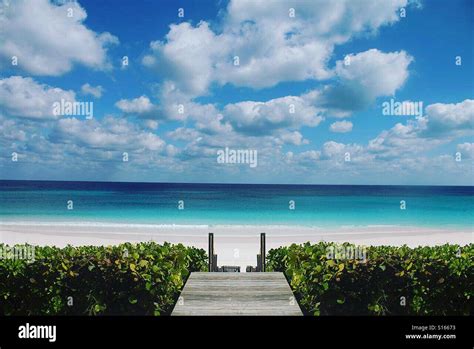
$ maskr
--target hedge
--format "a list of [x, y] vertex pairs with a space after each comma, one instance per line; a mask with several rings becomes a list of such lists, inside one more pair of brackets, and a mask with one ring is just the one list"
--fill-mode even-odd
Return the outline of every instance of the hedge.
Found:
[[474, 284], [474, 243], [463, 247], [447, 244], [442, 246], [410, 248], [406, 246], [398, 247], [385, 246], [367, 247], [365, 260], [354, 258], [339, 258], [348, 254], [327, 253], [335, 251], [348, 251], [359, 247], [346, 243], [339, 245], [323, 242], [313, 245], [309, 243], [270, 250], [267, 257], [267, 266], [270, 271], [280, 271], [284, 272], [304, 312], [311, 315], [469, 315], [473, 310]]
[[[166, 243], [162, 245], [151, 242], [135, 244], [126, 243], [114, 246], [88, 246], [59, 248], [55, 247], [34, 247], [34, 261], [15, 258], [0, 258], [0, 314], [7, 315], [156, 315], [169, 314], [190, 272], [205, 270], [207, 257], [204, 250]], [[11, 250], [10, 246], [0, 244], [0, 251]], [[32, 247], [28, 245], [14, 245], [18, 249]]]

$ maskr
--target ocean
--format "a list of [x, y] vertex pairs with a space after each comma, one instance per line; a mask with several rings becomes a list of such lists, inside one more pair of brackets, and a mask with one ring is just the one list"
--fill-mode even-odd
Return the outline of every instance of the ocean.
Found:
[[[0, 222], [67, 222], [72, 224], [84, 222], [98, 224], [104, 223], [170, 225], [294, 225], [314, 227], [330, 227], [390, 225], [473, 229], [474, 187], [438, 186], [378, 186], [356, 185], [280, 185], [212, 184], [140, 183], [108, 182], [14, 181], [1, 180], [0, 185]], [[401, 209], [401, 201], [405, 201], [405, 209]]]

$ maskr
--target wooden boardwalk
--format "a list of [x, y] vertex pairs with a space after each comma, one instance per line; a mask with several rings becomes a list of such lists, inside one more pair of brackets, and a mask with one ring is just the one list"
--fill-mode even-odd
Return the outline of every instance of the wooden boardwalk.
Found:
[[173, 311], [171, 316], [203, 316], [254, 315], [301, 316], [302, 312], [283, 274], [275, 272], [239, 273], [211, 272], [193, 272], [188, 279]]

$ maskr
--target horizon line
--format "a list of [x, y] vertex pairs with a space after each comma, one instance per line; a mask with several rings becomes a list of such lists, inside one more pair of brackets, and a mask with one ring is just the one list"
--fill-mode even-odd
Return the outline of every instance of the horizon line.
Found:
[[221, 182], [223, 183], [209, 182], [157, 182], [135, 181], [137, 182], [129, 181], [117, 181], [95, 180], [59, 180], [37, 179], [0, 179], [0, 182], [10, 181], [23, 182], [62, 182], [67, 183], [67, 182], [90, 183], [111, 183], [134, 184], [153, 184], [196, 185], [245, 185], [254, 186], [258, 185], [269, 186], [337, 186], [395, 186], [430, 187], [474, 187], [474, 185], [454, 185], [432, 184], [428, 185], [418, 184], [325, 184], [321, 183], [317, 184], [312, 184], [280, 183], [229, 183]]

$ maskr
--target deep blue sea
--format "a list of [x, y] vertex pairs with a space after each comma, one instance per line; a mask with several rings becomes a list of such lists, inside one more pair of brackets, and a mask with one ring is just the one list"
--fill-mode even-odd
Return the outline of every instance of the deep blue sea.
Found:
[[[364, 226], [371, 225], [394, 225], [463, 228], [473, 229], [474, 187], [418, 186], [308, 185], [254, 185], [232, 184], [181, 184], [159, 183], [81, 182], [35, 181], [0, 181], [0, 221], [83, 222], [132, 224], [223, 225], [233, 224], [244, 225], [297, 225], [321, 227], [336, 227], [350, 225]], [[400, 200], [406, 201], [406, 210], [400, 210]], [[67, 206], [69, 200], [73, 201], [73, 209], [69, 210]], [[178, 209], [180, 199], [184, 202], [184, 209]], [[294, 201], [295, 209], [289, 210], [290, 201]]]

